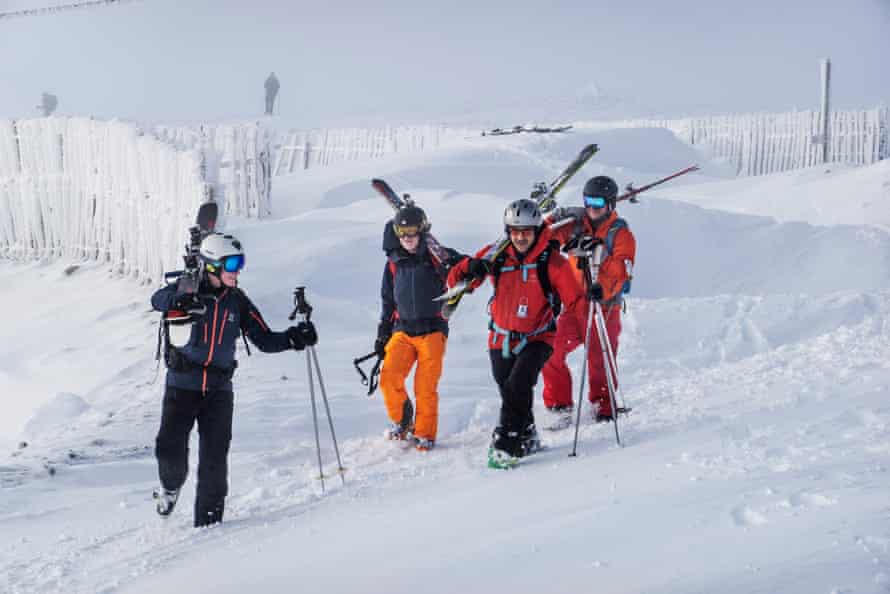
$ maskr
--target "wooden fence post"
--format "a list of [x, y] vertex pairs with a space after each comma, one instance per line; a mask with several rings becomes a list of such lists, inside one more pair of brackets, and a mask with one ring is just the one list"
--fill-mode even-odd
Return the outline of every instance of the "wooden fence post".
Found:
[[820, 114], [821, 124], [822, 162], [826, 164], [829, 160], [829, 141], [830, 117], [829, 113], [830, 109], [830, 75], [831, 69], [830, 60], [826, 58], [822, 61], [821, 66], [822, 97]]

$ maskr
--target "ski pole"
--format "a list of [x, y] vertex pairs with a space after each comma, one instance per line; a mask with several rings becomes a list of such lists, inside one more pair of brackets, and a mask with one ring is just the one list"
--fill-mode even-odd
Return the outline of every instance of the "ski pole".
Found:
[[317, 352], [314, 346], [310, 346], [309, 350], [315, 365], [316, 372], [321, 390], [322, 396], [322, 401], [324, 405], [328, 421], [335, 453], [338, 465], [338, 474], [340, 475], [342, 483], [345, 485], [345, 476], [344, 478], [345, 469], [342, 464], [337, 442], [332, 418], [320, 367], [318, 360]]
[[[586, 378], [591, 330], [594, 312], [594, 301], [589, 298], [588, 313], [584, 330], [584, 346], [581, 375], [579, 386], [578, 407], [573, 447], [570, 457], [575, 457], [577, 453], [577, 445], [580, 425], [581, 411], [584, 399], [584, 391], [586, 387]], [[582, 252], [579, 256], [579, 265], [583, 270], [585, 282], [587, 287], [591, 286], [594, 278], [591, 271], [592, 257], [595, 261], [594, 267], [598, 270], [602, 249], [602, 242], [598, 242], [592, 252]]]
[[624, 200], [628, 200], [632, 203], [638, 202], [636, 195], [651, 188], [659, 185], [682, 175], [699, 170], [698, 165], [693, 165], [684, 169], [665, 177], [638, 188], [633, 188], [630, 183], [626, 188], [626, 192], [615, 199], [616, 203]]
[[610, 404], [613, 415], [612, 419], [614, 426], [616, 441], [619, 446], [622, 446], [618, 428], [618, 409], [615, 394], [616, 389], [614, 381], [618, 378], [613, 378], [613, 372], [615, 371], [612, 366], [611, 346], [604, 322], [601, 304], [597, 302], [593, 302], [595, 309], [595, 315], [598, 335], [600, 343], [604, 369], [606, 373], [607, 384], [610, 400]]
[[[618, 369], [617, 362], [611, 343], [608, 343], [606, 348], [608, 354], [611, 372], [614, 373], [615, 388], [616, 400], [615, 404], [617, 404], [618, 397], [620, 396], [621, 404], [617, 407], [616, 412], [621, 413], [629, 413], [632, 409], [627, 407], [623, 391], [621, 384], [618, 380], [620, 374]], [[604, 319], [604, 327], [608, 327], [606, 325]]]
[[576, 419], [575, 429], [572, 452], [568, 456], [574, 458], [577, 454], [577, 447], [579, 432], [581, 413], [584, 397], [584, 390], [586, 386], [586, 375], [590, 336], [590, 332], [592, 324], [594, 311], [593, 304], [593, 300], [589, 300], [588, 311], [584, 333], [584, 351], [582, 363], [581, 377], [579, 384], [578, 407]]
[[307, 372], [309, 382], [312, 413], [315, 439], [316, 445], [319, 474], [317, 478], [321, 481], [322, 493], [325, 494], [324, 476], [321, 455], [319, 434], [316, 403], [314, 389], [314, 381], [311, 364], [309, 351], [307, 350], [306, 354]]
[[[310, 397], [312, 408], [314, 432], [315, 435], [319, 473], [323, 494], [325, 491], [323, 467], [321, 457], [320, 441], [317, 416], [317, 409], [315, 397], [312, 363], [314, 360], [326, 413], [328, 418], [331, 435], [338, 463], [338, 470], [344, 483], [343, 473], [345, 470], [342, 465], [337, 444], [323, 380], [314, 346], [310, 346], [306, 349], [307, 373], [309, 377]], [[294, 291], [294, 309], [289, 316], [288, 320], [295, 320], [297, 313], [301, 314], [303, 321], [309, 322], [311, 318], [312, 308], [305, 299], [305, 286], [297, 286]]]

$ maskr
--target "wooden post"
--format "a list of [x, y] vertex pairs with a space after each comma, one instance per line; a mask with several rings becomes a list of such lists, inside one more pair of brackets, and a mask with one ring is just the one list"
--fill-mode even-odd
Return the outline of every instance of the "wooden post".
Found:
[[820, 113], [821, 127], [822, 159], [822, 163], [827, 163], [829, 159], [829, 132], [830, 110], [830, 76], [831, 68], [830, 59], [822, 59], [821, 66], [822, 96]]

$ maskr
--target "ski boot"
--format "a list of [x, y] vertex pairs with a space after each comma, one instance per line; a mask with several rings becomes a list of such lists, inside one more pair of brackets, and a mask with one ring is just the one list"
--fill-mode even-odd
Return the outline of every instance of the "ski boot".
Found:
[[435, 443], [434, 440], [427, 439], [423, 438], [415, 438], [415, 449], [422, 452], [427, 452], [434, 448]]
[[540, 451], [543, 447], [534, 423], [531, 423], [526, 429], [520, 437], [520, 445], [523, 457]]
[[403, 405], [403, 414], [399, 423], [393, 423], [389, 428], [384, 431], [384, 437], [389, 440], [396, 440], [403, 441], [411, 438], [414, 427], [413, 421], [414, 417], [414, 410], [413, 405], [410, 399], [406, 399]]
[[153, 497], [156, 501], [156, 510], [158, 514], [163, 517], [168, 517], [172, 512], [178, 499], [179, 494], [179, 490], [167, 490], [162, 487], [157, 489], [153, 493]]
[[493, 446], [488, 449], [488, 458], [487, 467], [494, 469], [511, 469], [516, 467], [519, 463], [519, 458], [512, 455], [508, 452], [496, 448]]
[[571, 427], [573, 420], [572, 416], [573, 406], [569, 405], [565, 405], [563, 406], [556, 406], [547, 408], [550, 417], [549, 422], [550, 423], [543, 428], [549, 431], [557, 431]]
[[499, 426], [494, 431], [492, 437], [492, 441], [488, 451], [488, 467], [495, 469], [510, 469], [516, 467], [522, 454], [518, 432], [505, 432], [503, 428]]

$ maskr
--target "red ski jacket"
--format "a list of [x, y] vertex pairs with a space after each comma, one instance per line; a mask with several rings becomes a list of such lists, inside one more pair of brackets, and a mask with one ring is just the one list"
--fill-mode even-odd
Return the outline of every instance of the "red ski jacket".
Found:
[[[603, 304], [620, 305], [624, 284], [630, 279], [625, 261], [629, 261], [632, 267], [635, 261], [636, 244], [634, 235], [625, 224], [615, 231], [611, 244], [604, 252], [597, 279], [603, 289]], [[565, 225], [551, 232], [553, 238], [557, 240], [561, 246], [577, 233], [596, 237], [608, 244], [607, 237], [609, 231], [618, 220], [617, 212], [613, 212], [594, 229], [590, 218], [586, 216], [578, 223]], [[571, 268], [580, 286], [583, 286], [583, 273], [577, 266], [577, 258], [570, 255]]]
[[[586, 317], [586, 305], [581, 287], [570, 269], [570, 264], [559, 252], [555, 245], [549, 247], [549, 256], [544, 264], [540, 260], [551, 239], [550, 230], [544, 229], [539, 234], [529, 251], [524, 255], [518, 254], [512, 244], [506, 248], [502, 266], [488, 277], [494, 286], [495, 292], [489, 304], [490, 322], [489, 349], [502, 349], [506, 357], [511, 353], [516, 354], [530, 341], [542, 341], [551, 345], [555, 335], [555, 322], [553, 310], [538, 275], [540, 267], [545, 266], [553, 294], [562, 304], [562, 315], [581, 328]], [[468, 277], [469, 258], [465, 258], [450, 269], [448, 280], [449, 287]], [[486, 246], [474, 256], [480, 259], [492, 246]], [[469, 287], [476, 289], [482, 281], [474, 280]]]

